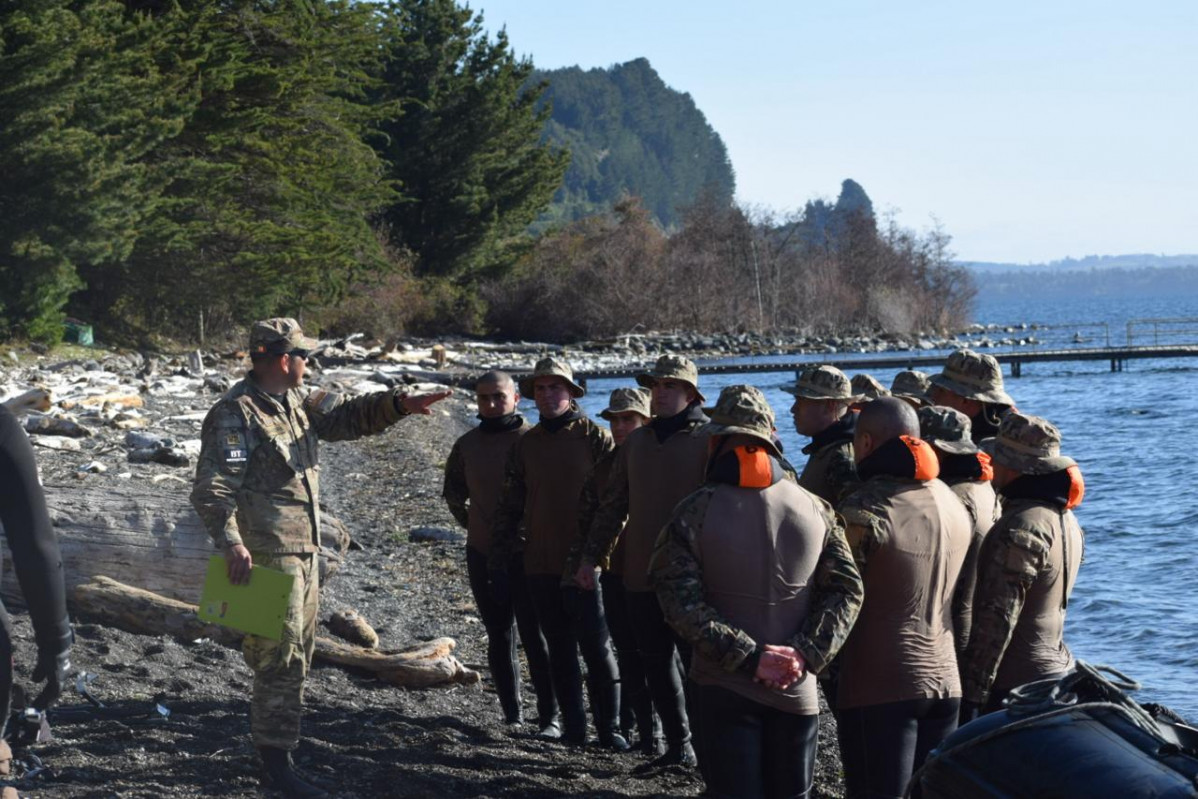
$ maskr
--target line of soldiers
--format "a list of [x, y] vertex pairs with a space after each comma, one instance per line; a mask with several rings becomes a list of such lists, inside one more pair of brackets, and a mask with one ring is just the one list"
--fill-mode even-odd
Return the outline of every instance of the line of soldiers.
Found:
[[[635, 745], [652, 759], [637, 769], [699, 765], [710, 797], [806, 796], [813, 784], [818, 718], [817, 678], [837, 719], [848, 797], [900, 797], [926, 754], [961, 722], [997, 709], [1011, 687], [1068, 672], [1074, 662], [1063, 637], [1065, 611], [1082, 557], [1083, 534], [1072, 513], [1085, 491], [1078, 465], [1060, 454], [1060, 433], [1048, 421], [1016, 411], [994, 358], [962, 349], [935, 376], [903, 371], [888, 390], [864, 375], [854, 384], [834, 366], [808, 368], [791, 387], [794, 428], [811, 439], [801, 474], [784, 457], [769, 402], [756, 387], [730, 385], [707, 410], [694, 363], [669, 354], [636, 378], [642, 389], [616, 389], [602, 414], [611, 433], [587, 417], [576, 401], [585, 394], [566, 363], [546, 357], [518, 387], [506, 373], [490, 372], [477, 382], [480, 426], [457, 441], [447, 463], [444, 495], [455, 517], [467, 528], [470, 581], [487, 631], [492, 672], [506, 721], [522, 723], [515, 630], [523, 643], [536, 696], [538, 736], [580, 746], [588, 740], [581, 657], [598, 744], [621, 752]], [[532, 427], [515, 410], [521, 394], [532, 397], [541, 419]]]

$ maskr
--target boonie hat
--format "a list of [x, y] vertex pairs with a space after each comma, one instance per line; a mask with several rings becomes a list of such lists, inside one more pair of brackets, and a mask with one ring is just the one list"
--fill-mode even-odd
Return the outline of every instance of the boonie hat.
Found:
[[647, 419], [651, 417], [649, 392], [642, 388], [617, 388], [611, 392], [607, 408], [597, 414], [602, 418], [610, 421], [613, 415], [630, 412], [638, 413]]
[[930, 386], [929, 376], [925, 372], [914, 370], [905, 370], [896, 374], [890, 389], [892, 395], [903, 399], [914, 400], [917, 406], [931, 404], [931, 400], [927, 393]]
[[294, 318], [277, 317], [255, 322], [252, 327], [249, 342], [250, 355], [260, 354], [279, 355], [297, 350], [312, 351], [318, 346], [317, 340], [305, 336], [299, 324]]
[[696, 430], [697, 434], [716, 436], [743, 434], [758, 438], [777, 454], [781, 456], [781, 451], [773, 439], [775, 418], [773, 410], [762, 392], [753, 386], [743, 385], [734, 385], [723, 388], [715, 406], [711, 409], [709, 422]]
[[928, 406], [918, 409], [918, 415], [920, 426], [920, 438], [945, 453], [963, 455], [974, 454], [979, 451], [971, 436], [971, 420], [958, 410], [942, 406]]
[[820, 365], [804, 369], [793, 385], [784, 387], [785, 391], [799, 398], [822, 400], [831, 399], [851, 401], [857, 399], [854, 395], [849, 378], [840, 370], [834, 366]]
[[959, 396], [980, 401], [1014, 406], [1014, 400], [1004, 391], [1002, 371], [998, 361], [992, 356], [975, 352], [967, 349], [962, 349], [951, 354], [942, 372], [929, 378], [931, 385], [939, 386]]
[[534, 396], [534, 385], [537, 378], [550, 376], [563, 378], [567, 383], [572, 397], [577, 398], [584, 396], [586, 392], [583, 387], [574, 382], [573, 371], [569, 365], [550, 356], [542, 359], [537, 362], [531, 375], [522, 376], [518, 381], [521, 394], [530, 398]]
[[698, 369], [692, 361], [680, 355], [668, 354], [659, 357], [651, 371], [639, 373], [635, 379], [638, 384], [650, 389], [660, 379], [672, 379], [685, 382], [695, 389], [699, 402], [706, 402], [705, 398], [698, 387]]
[[1053, 473], [1077, 464], [1073, 459], [1060, 454], [1061, 434], [1055, 426], [1043, 418], [1012, 411], [1004, 416], [996, 436], [983, 442], [984, 448], [991, 454], [993, 462], [1025, 474], [1037, 475]]
[[852, 392], [860, 399], [867, 400], [871, 400], [883, 397], [890, 396], [890, 392], [878, 381], [870, 375], [862, 373], [854, 376], [850, 383]]

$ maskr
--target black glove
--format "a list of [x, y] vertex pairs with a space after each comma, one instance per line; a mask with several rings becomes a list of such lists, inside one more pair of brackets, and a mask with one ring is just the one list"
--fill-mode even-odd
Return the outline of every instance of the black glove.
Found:
[[67, 623], [66, 632], [58, 641], [48, 644], [38, 644], [38, 660], [32, 678], [34, 684], [46, 680], [46, 685], [33, 702], [33, 707], [38, 710], [46, 710], [59, 698], [71, 668], [70, 651], [74, 638], [73, 631]]
[[981, 704], [976, 702], [966, 700], [962, 700], [959, 709], [959, 727], [977, 719], [981, 714]]
[[510, 574], [507, 570], [502, 569], [488, 571], [491, 598], [497, 604], [504, 606], [510, 606], [512, 602], [512, 590]]

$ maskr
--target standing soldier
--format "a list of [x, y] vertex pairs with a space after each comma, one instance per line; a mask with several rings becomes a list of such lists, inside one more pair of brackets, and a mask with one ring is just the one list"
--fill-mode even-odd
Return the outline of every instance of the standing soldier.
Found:
[[190, 500], [217, 546], [223, 550], [232, 584], [248, 584], [254, 564], [291, 574], [294, 581], [280, 641], [247, 634], [243, 642], [243, 654], [254, 675], [250, 728], [268, 780], [288, 797], [327, 797], [327, 793], [303, 780], [294, 770], [290, 753], [298, 746], [304, 684], [313, 655], [319, 598], [320, 518], [319, 514], [318, 440], [347, 440], [381, 432], [406, 415], [429, 413], [429, 406], [450, 393], [405, 396], [397, 391], [376, 393], [352, 399], [322, 390], [302, 391], [306, 357], [316, 345], [292, 318], [274, 318], [254, 323], [249, 340], [252, 370], [226, 393], [209, 412], [202, 426], [202, 446]]
[[950, 355], [942, 372], [930, 378], [930, 396], [934, 404], [953, 408], [965, 414], [971, 420], [972, 440], [977, 443], [996, 434], [1003, 415], [1014, 408], [1014, 400], [1005, 392], [1001, 367], [993, 356], [977, 353], [968, 349], [961, 349]]
[[[587, 665], [592, 708], [601, 743], [623, 752], [628, 748], [626, 737], [632, 724], [624, 724], [625, 715], [639, 718], [642, 744], [652, 745], [654, 737], [652, 708], [639, 655], [630, 627], [619, 560], [623, 553], [623, 538], [619, 542], [611, 560], [617, 563], [615, 572], [610, 562], [600, 563], [601, 581], [591, 590], [582, 590], [575, 580], [589, 528], [607, 485], [618, 449], [632, 431], [644, 426], [650, 419], [648, 391], [644, 389], [618, 388], [611, 393], [608, 406], [598, 415], [608, 421], [616, 448], [598, 461], [584, 485], [579, 508], [579, 535], [569, 554], [563, 573], [562, 590], [572, 615], [584, 660]], [[618, 661], [618, 693], [607, 691], [605, 685], [613, 669], [610, 660], [612, 644]], [[617, 724], [623, 729], [616, 735]]]
[[475, 386], [480, 425], [457, 439], [446, 462], [443, 495], [455, 519], [467, 530], [466, 562], [470, 586], [488, 637], [488, 662], [506, 723], [515, 725], [523, 722], [520, 691], [519, 666], [515, 632], [517, 627], [526, 653], [531, 678], [537, 696], [538, 730], [552, 724], [558, 713], [552, 687], [546, 643], [537, 624], [525, 584], [522, 554], [518, 551], [508, 564], [511, 602], [495, 603], [489, 580], [488, 562], [491, 545], [493, 518], [503, 480], [504, 470], [511, 447], [531, 428], [516, 409], [521, 397], [511, 376], [501, 371], [491, 371], [480, 377]]
[[748, 386], [731, 386], [722, 391], [708, 428], [713, 443], [706, 484], [679, 504], [659, 537], [651, 566], [652, 579], [668, 623], [692, 645], [691, 692], [700, 768], [708, 786], [705, 795], [717, 797], [805, 797], [813, 786], [819, 711], [814, 675], [823, 669], [844, 642], [862, 604], [862, 583], [838, 518], [828, 504], [797, 485], [785, 471], [772, 437], [775, 416], [762, 392]]
[[521, 392], [533, 396], [541, 420], [512, 446], [505, 469], [504, 483], [496, 510], [489, 564], [492, 588], [499, 599], [511, 592], [506, 566], [519, 547], [519, 534], [522, 523], [528, 535], [523, 554], [525, 577], [537, 619], [547, 643], [553, 687], [563, 718], [542, 729], [542, 738], [563, 737], [567, 743], [582, 746], [586, 740], [586, 722], [577, 640], [559, 588], [562, 574], [572, 542], [578, 537], [579, 501], [583, 486], [593, 467], [614, 447], [610, 434], [587, 417], [575, 401], [586, 393], [574, 380], [571, 367], [549, 356], [537, 362], [533, 375], [520, 381]]
[[972, 524], [962, 504], [945, 484], [936, 479], [939, 464], [930, 446], [919, 438], [919, 420], [910, 405], [896, 398], [881, 398], [863, 407], [855, 431], [854, 450], [861, 484], [840, 506], [849, 542], [863, 578], [865, 598], [861, 611], [840, 655], [837, 720], [848, 797], [902, 797], [913, 772], [957, 724], [961, 687], [953, 639], [952, 604], [954, 589], [972, 537]]
[[1029, 682], [1059, 677], [1074, 666], [1074, 659], [1064, 640], [1065, 611], [1083, 558], [1084, 535], [1072, 511], [1084, 498], [1084, 483], [1076, 461], [1060, 454], [1060, 432], [1045, 419], [1011, 412], [1003, 420], [992, 449], [993, 481], [1003, 500], [1003, 514], [987, 536], [979, 556], [977, 589], [975, 593], [973, 630], [962, 668], [964, 691], [962, 719], [967, 721], [979, 712], [998, 710], [1009, 689]]
[[972, 442], [969, 418], [959, 411], [941, 406], [928, 406], [918, 410], [921, 438], [933, 447], [939, 462], [939, 479], [948, 485], [964, 505], [973, 523], [973, 537], [954, 593], [954, 638], [959, 661], [968, 644], [972, 622], [973, 597], [977, 579], [977, 559], [984, 539], [1000, 515], [1001, 507], [991, 481], [993, 473], [989, 457]]
[[676, 504], [703, 484], [708, 442], [706, 436], [694, 433], [708, 421], [701, 408], [704, 398], [698, 388], [698, 370], [690, 360], [676, 355], [662, 355], [652, 371], [638, 375], [637, 382], [650, 389], [656, 417], [645, 427], [632, 432], [619, 450], [606, 491], [591, 528], [576, 579], [582, 588], [594, 587], [594, 569], [612, 553], [618, 537], [625, 538], [623, 564], [627, 605], [654, 706], [661, 720], [667, 751], [651, 763], [651, 768], [672, 765], [695, 766], [695, 758], [687, 714], [682, 656], [648, 579], [649, 561], [659, 532]]
[[853, 440], [856, 415], [849, 409], [855, 398], [850, 381], [842, 371], [832, 366], [818, 366], [805, 369], [794, 384], [784, 389], [796, 397], [791, 410], [797, 432], [813, 439], [801, 452], [810, 456], [799, 478], [799, 485], [835, 506], [857, 483], [853, 451]]

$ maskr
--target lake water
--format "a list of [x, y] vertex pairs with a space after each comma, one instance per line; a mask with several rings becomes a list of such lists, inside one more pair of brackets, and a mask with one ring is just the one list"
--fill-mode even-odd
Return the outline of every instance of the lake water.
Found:
[[[1192, 720], [1198, 720], [1198, 698], [1190, 681], [1198, 677], [1198, 606], [1191, 592], [1198, 565], [1193, 536], [1198, 527], [1198, 492], [1193, 485], [1189, 446], [1196, 441], [1188, 425], [1198, 409], [1198, 359], [1128, 361], [1124, 372], [1111, 373], [1107, 362], [1025, 364], [1021, 378], [1006, 377], [1006, 386], [1021, 410], [1048, 418], [1062, 430], [1063, 452], [1078, 460], [1087, 484], [1086, 498], [1075, 512], [1086, 533], [1085, 558], [1067, 616], [1066, 639], [1076, 656], [1091, 663], [1112, 665], [1143, 684], [1140, 701], [1160, 701]], [[1006, 324], [1023, 322], [1052, 324], [1088, 338], [1105, 336], [1104, 328], [1079, 326], [1083, 323], [1107, 322], [1114, 344], [1123, 344], [1128, 319], [1198, 316], [1198, 297], [1088, 299], [1069, 306], [1030, 299], [980, 305], [974, 316], [978, 322]], [[764, 391], [774, 407], [785, 448], [800, 469], [804, 458], [798, 451], [808, 442], [791, 427], [789, 409], [792, 398], [781, 389], [794, 375], [787, 373], [763, 373], [754, 375], [701, 377], [703, 391], [712, 403], [722, 386], [748, 380]], [[592, 416], [602, 409], [609, 391], [628, 381], [592, 380], [583, 405]], [[1151, 343], [1138, 337], [1152, 327], [1136, 324], [1137, 343]], [[894, 374], [875, 372], [874, 376], [888, 386]]]

